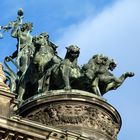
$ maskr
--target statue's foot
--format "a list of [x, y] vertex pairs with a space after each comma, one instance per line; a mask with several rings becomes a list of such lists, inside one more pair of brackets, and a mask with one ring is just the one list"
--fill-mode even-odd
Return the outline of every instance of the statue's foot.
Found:
[[7, 55], [5, 58], [6, 63], [7, 62], [11, 61], [10, 60], [10, 59]]
[[18, 103], [17, 106], [18, 108], [23, 104], [24, 100], [18, 99], [17, 98]]
[[64, 90], [71, 90], [71, 87], [70, 86], [66, 86], [65, 88], [64, 86]]
[[135, 74], [132, 72], [126, 72], [125, 75], [127, 77], [133, 77]]

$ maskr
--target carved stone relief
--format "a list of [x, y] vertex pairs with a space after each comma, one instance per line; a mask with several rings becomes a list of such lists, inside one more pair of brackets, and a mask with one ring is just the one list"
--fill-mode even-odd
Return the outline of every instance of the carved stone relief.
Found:
[[111, 138], [115, 138], [116, 137], [119, 130], [119, 124], [116, 123], [112, 115], [111, 117], [108, 112], [99, 107], [93, 105], [85, 104], [78, 104], [78, 105], [73, 103], [67, 102], [59, 104], [59, 102], [51, 104], [50, 104], [36, 110], [28, 114], [26, 117], [27, 118], [31, 120], [39, 122], [46, 125], [53, 126], [67, 126], [65, 125], [72, 126], [81, 127], [96, 131], [102, 133], [111, 137]]

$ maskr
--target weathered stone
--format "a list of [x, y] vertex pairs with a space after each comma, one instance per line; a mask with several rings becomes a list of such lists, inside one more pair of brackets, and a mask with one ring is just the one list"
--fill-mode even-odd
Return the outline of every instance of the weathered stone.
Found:
[[15, 97], [15, 95], [11, 93], [10, 92], [10, 88], [4, 83], [6, 79], [6, 78], [2, 69], [3, 65], [2, 67], [2, 64], [0, 64], [0, 115], [2, 116], [9, 117], [11, 112], [10, 105], [11, 107], [11, 103]]
[[61, 90], [59, 95], [59, 91], [56, 91], [57, 95], [49, 96], [49, 92], [45, 92], [45, 93], [39, 96], [35, 96], [31, 98], [21, 106], [18, 113], [23, 117], [27, 118], [34, 121], [44, 124], [47, 126], [52, 126], [59, 129], [71, 131], [86, 137], [88, 138], [102, 140], [100, 139], [107, 140], [112, 140], [116, 139], [116, 138], [121, 126], [121, 120], [120, 116], [116, 110], [109, 104], [96, 96], [92, 97], [92, 93], [88, 93], [89, 95], [91, 94], [91, 96], [85, 96], [83, 95], [83, 91], [76, 90], [67, 92], [65, 90]]
[[7, 92], [10, 92], [10, 87], [9, 89], [8, 84], [7, 86], [4, 82], [6, 81], [6, 77], [2, 69], [3, 69], [3, 67], [1, 63], [0, 64], [0, 90]]

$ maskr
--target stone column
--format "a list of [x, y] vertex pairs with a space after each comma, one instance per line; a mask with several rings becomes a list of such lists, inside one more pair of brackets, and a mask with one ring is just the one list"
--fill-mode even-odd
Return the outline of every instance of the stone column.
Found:
[[0, 116], [9, 117], [10, 115], [10, 106], [12, 99], [16, 96], [14, 94], [10, 93], [10, 89], [8, 85], [5, 84], [6, 76], [5, 77], [4, 73], [2, 69], [3, 67], [1, 63], [0, 64]]

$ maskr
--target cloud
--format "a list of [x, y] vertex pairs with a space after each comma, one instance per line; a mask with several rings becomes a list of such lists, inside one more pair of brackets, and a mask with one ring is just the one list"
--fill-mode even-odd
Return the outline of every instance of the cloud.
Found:
[[[74, 24], [67, 28], [62, 29], [62, 35], [58, 41], [57, 41], [60, 46], [66, 46], [73, 43], [78, 45], [81, 49], [81, 56], [83, 61], [87, 61], [87, 56], [92, 56], [92, 54], [99, 53], [103, 53], [108, 54], [117, 58], [119, 57], [117, 55], [118, 53], [120, 58], [124, 57], [128, 58], [132, 52], [137, 54], [136, 57], [138, 57], [138, 54], [137, 49], [139, 48], [140, 44], [139, 37], [140, 39], [140, 8], [139, 10], [140, 1], [136, 0], [123, 0], [115, 3], [113, 6], [109, 7], [93, 18], [87, 18], [86, 20], [79, 24]], [[62, 50], [62, 54], [64, 53]]]

